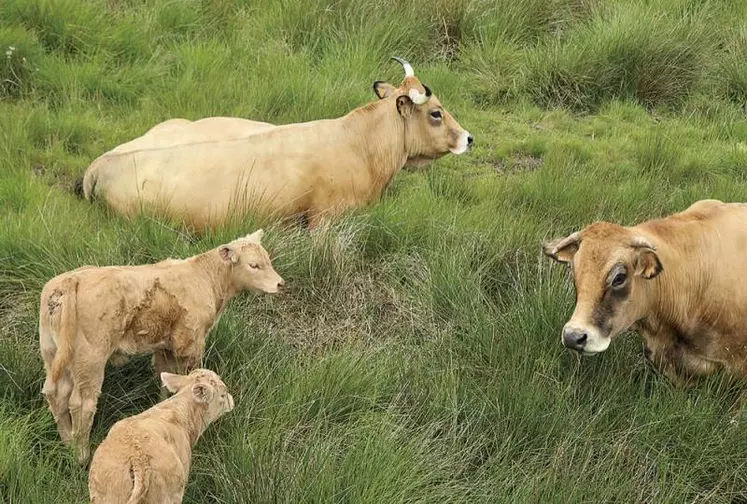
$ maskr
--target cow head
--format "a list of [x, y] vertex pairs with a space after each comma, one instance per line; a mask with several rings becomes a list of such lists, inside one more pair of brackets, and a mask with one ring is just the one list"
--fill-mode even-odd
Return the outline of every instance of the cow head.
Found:
[[378, 99], [390, 99], [405, 124], [405, 148], [408, 154], [407, 165], [414, 166], [434, 160], [450, 152], [458, 155], [467, 151], [473, 144], [473, 136], [461, 127], [426, 85], [422, 84], [407, 61], [394, 57], [404, 67], [405, 77], [399, 88], [382, 81], [376, 81], [373, 86]]
[[610, 223], [596, 222], [583, 230], [543, 245], [544, 254], [559, 262], [570, 264], [576, 291], [576, 306], [573, 314], [562, 330], [562, 343], [568, 348], [587, 354], [594, 354], [606, 350], [613, 339], [646, 315], [651, 282], [663, 269], [654, 245], [645, 237], [635, 234], [632, 230]]
[[172, 393], [187, 395], [190, 401], [197, 403], [205, 412], [204, 420], [209, 424], [224, 414], [234, 409], [234, 399], [217, 373], [207, 369], [195, 369], [187, 375], [181, 375], [165, 372], [161, 372], [161, 379], [164, 386]]
[[284, 281], [274, 269], [268, 254], [260, 242], [264, 231], [260, 229], [251, 234], [218, 247], [219, 256], [224, 263], [231, 267], [231, 275], [233, 283], [237, 290], [249, 290], [256, 293], [274, 294], [279, 292], [284, 286]]

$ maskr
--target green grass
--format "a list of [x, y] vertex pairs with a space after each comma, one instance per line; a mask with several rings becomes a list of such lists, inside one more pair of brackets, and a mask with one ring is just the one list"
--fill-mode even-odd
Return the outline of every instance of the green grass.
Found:
[[[264, 225], [266, 245], [290, 289], [276, 299], [243, 295], [231, 304], [209, 339], [205, 365], [222, 375], [238, 403], [235, 410], [209, 429], [196, 448], [185, 502], [744, 502], [747, 498], [747, 423], [732, 423], [729, 409], [738, 390], [716, 377], [680, 392], [643, 365], [638, 336], [622, 336], [605, 354], [580, 361], [560, 347], [559, 331], [572, 310], [574, 296], [567, 272], [541, 256], [540, 242], [601, 219], [629, 224], [682, 209], [701, 197], [747, 201], [747, 4], [739, 0], [573, 0], [382, 2], [295, 0], [188, 0], [165, 2], [150, 0], [6, 0], [0, 6], [0, 501], [12, 503], [87, 502], [87, 476], [60, 442], [40, 393], [43, 377], [37, 334], [39, 290], [51, 276], [84, 264], [134, 264], [195, 254]], [[477, 141], [474, 151], [462, 157], [447, 156], [426, 169], [401, 172], [378, 205], [346, 215], [323, 237], [250, 219], [195, 238], [154, 219], [125, 221], [101, 206], [79, 201], [70, 193], [74, 180], [96, 156], [168, 118], [233, 115], [280, 123], [338, 116], [374, 98], [370, 85], [378, 78], [398, 82], [403, 74], [389, 56], [402, 55]], [[92, 438], [97, 445], [114, 422], [155, 403], [159, 388], [144, 357], [108, 371]]]

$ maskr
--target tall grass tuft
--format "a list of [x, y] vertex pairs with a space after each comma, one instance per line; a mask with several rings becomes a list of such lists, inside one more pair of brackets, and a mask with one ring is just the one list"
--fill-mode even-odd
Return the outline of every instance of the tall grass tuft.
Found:
[[649, 107], [680, 104], [707, 74], [708, 63], [713, 56], [716, 38], [707, 21], [709, 13], [706, 8], [689, 15], [662, 12], [652, 7], [625, 8], [614, 6], [607, 11], [599, 11], [586, 23], [578, 26], [565, 37], [545, 42], [529, 55], [526, 83], [530, 96], [539, 104], [562, 106], [578, 110], [595, 108], [607, 100], [621, 98], [634, 99]]

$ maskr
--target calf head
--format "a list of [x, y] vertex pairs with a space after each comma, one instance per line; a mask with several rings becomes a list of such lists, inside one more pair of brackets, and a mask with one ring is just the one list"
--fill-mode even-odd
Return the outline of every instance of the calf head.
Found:
[[231, 267], [231, 275], [233, 283], [238, 290], [249, 290], [256, 293], [274, 294], [279, 292], [284, 286], [284, 280], [274, 269], [268, 254], [261, 244], [261, 239], [264, 231], [260, 229], [251, 234], [233, 241], [218, 248], [218, 252], [222, 261]]
[[161, 373], [161, 379], [163, 384], [170, 392], [187, 396], [189, 400], [199, 405], [204, 411], [204, 418], [206, 425], [214, 421], [224, 414], [234, 409], [234, 401], [225, 384], [217, 374], [211, 370], [199, 368], [192, 371], [187, 375], [181, 375], [165, 372]]
[[650, 281], [664, 270], [653, 246], [646, 238], [636, 235], [629, 229], [610, 223], [598, 222], [582, 230], [544, 245], [542, 252], [556, 261], [570, 264], [576, 291], [576, 306], [573, 314], [562, 330], [562, 342], [567, 347], [586, 354], [594, 354], [606, 350], [614, 338], [646, 315], [649, 299]]
[[422, 84], [416, 76], [410, 64], [404, 60], [394, 57], [394, 59], [402, 64], [405, 70], [405, 77], [399, 88], [382, 81], [376, 81], [373, 87], [378, 98], [391, 100], [405, 124], [405, 147], [408, 157], [406, 165], [415, 166], [436, 159], [450, 152], [458, 155], [464, 153], [472, 146], [473, 138], [471, 134], [462, 128], [426, 85]]

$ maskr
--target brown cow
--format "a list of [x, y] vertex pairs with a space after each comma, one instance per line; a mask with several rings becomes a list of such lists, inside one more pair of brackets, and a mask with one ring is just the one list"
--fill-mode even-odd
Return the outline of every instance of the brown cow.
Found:
[[275, 271], [267, 253], [260, 243], [262, 229], [254, 233], [202, 254], [183, 260], [168, 259], [151, 265], [97, 267], [85, 266], [53, 278], [42, 289], [40, 311], [40, 345], [46, 373], [43, 393], [55, 418], [62, 441], [75, 444], [79, 462], [86, 463], [89, 455], [89, 435], [108, 360], [121, 361], [126, 355], [153, 353], [156, 372], [173, 371], [179, 366], [188, 370], [197, 366], [202, 358], [206, 336], [233, 297], [245, 290], [268, 294], [277, 293], [285, 283]]
[[198, 230], [219, 225], [232, 217], [250, 212], [270, 218], [302, 217], [313, 228], [320, 220], [376, 201], [397, 173], [406, 165], [416, 165], [436, 159], [448, 153], [463, 154], [472, 145], [473, 137], [459, 125], [427, 87], [420, 82], [407, 62], [400, 60], [405, 69], [405, 79], [398, 88], [379, 80], [373, 84], [379, 101], [362, 106], [339, 118], [280, 125], [237, 120], [235, 129], [226, 117], [215, 121], [189, 123], [182, 120], [157, 126], [144, 136], [107, 152], [92, 162], [79, 185], [88, 201], [100, 197], [117, 211], [129, 217], [148, 211], [183, 221]]
[[190, 469], [192, 447], [210, 424], [234, 408], [234, 401], [226, 386], [217, 374], [207, 369], [196, 369], [186, 376], [163, 372], [161, 376], [164, 386], [176, 394], [138, 415], [121, 420], [114, 425], [94, 454], [89, 473], [89, 492], [92, 504], [181, 504]]
[[725, 203], [715, 200], [703, 200], [676, 214], [629, 227], [599, 221], [576, 233], [545, 245], [544, 253], [559, 262], [570, 263], [574, 279], [577, 299], [574, 314], [562, 330], [562, 342], [567, 347], [585, 354], [594, 354], [606, 350], [616, 336], [631, 328], [643, 335], [645, 355], [661, 372], [676, 384], [691, 385], [695, 377], [709, 374], [723, 368], [735, 375], [743, 375], [747, 370], [747, 286], [742, 277], [747, 271], [747, 204]]

